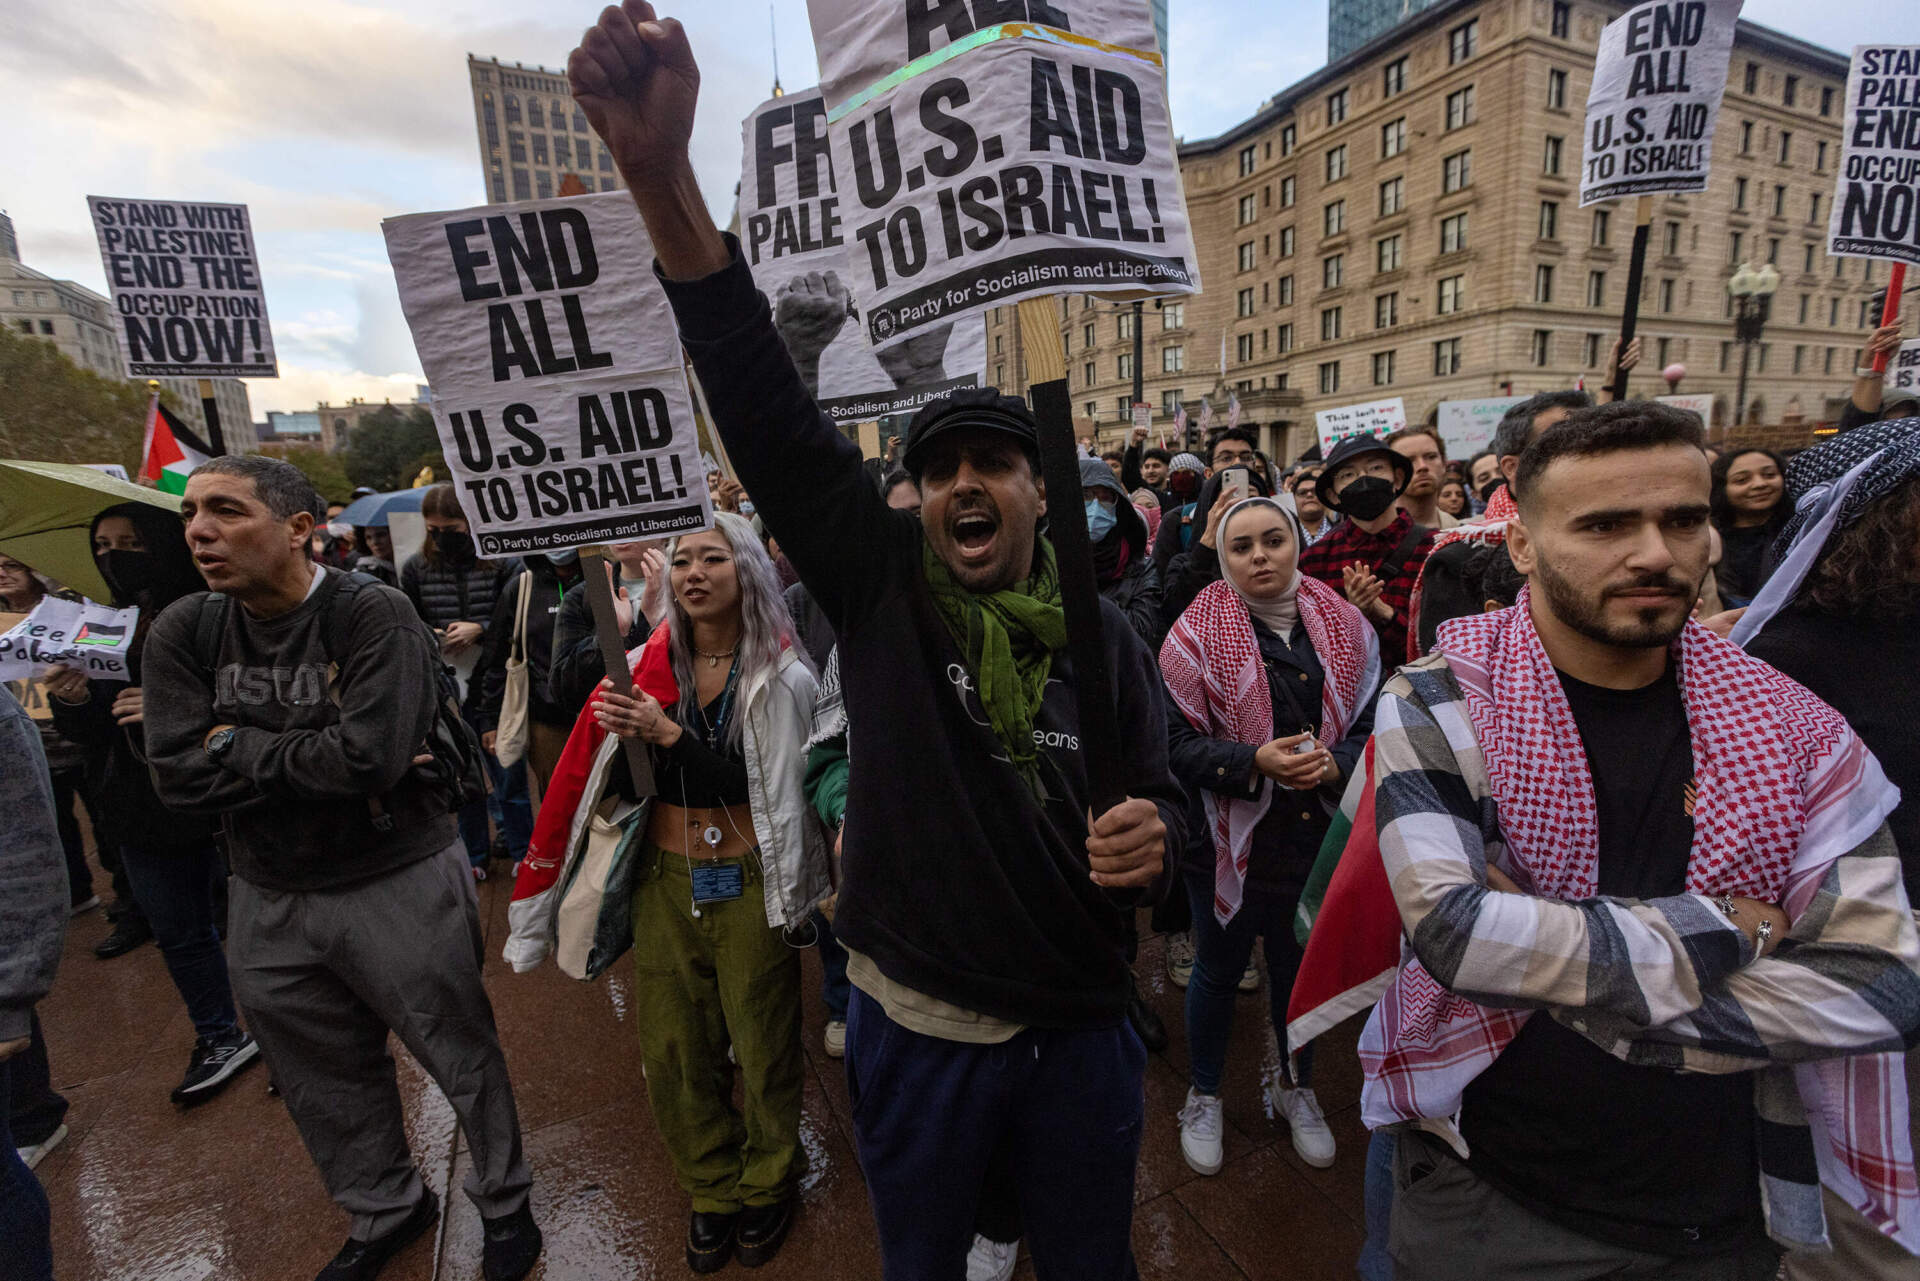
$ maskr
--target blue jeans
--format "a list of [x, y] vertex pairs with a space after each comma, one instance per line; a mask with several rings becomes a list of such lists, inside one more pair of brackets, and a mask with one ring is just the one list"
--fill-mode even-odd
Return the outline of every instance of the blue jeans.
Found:
[[846, 1068], [857, 1146], [876, 1222], [886, 1281], [960, 1281], [988, 1186], [1011, 1191], [1038, 1275], [1096, 1281], [1136, 1281], [1130, 1237], [1136, 1169], [1143, 1124], [1146, 1052], [1128, 1023], [1092, 1030], [1027, 1029], [996, 1046], [964, 1043], [918, 1034], [891, 1021], [878, 1003], [857, 988], [850, 992]]
[[850, 987], [847, 977], [848, 955], [833, 934], [831, 924], [824, 915], [816, 911], [812, 919], [818, 933], [818, 947], [823, 970], [823, 996], [830, 1020], [844, 1022], [847, 1017]]
[[[1255, 939], [1264, 938], [1269, 974], [1269, 992], [1273, 1025], [1284, 1046], [1287, 1010], [1292, 986], [1304, 952], [1293, 934], [1297, 897], [1249, 891], [1231, 922], [1223, 928], [1214, 915], [1214, 887], [1212, 875], [1189, 871], [1184, 874], [1191, 906], [1195, 963], [1186, 996], [1185, 1012], [1191, 1061], [1190, 1084], [1197, 1093], [1218, 1094], [1225, 1065], [1237, 985], [1250, 960]], [[1304, 1087], [1310, 1083], [1313, 1047], [1309, 1045], [1292, 1065], [1283, 1064], [1289, 1085]]]
[[1363, 1281], [1394, 1281], [1394, 1266], [1389, 1251], [1390, 1226], [1394, 1194], [1394, 1164], [1397, 1136], [1392, 1130], [1376, 1130], [1371, 1133], [1365, 1166], [1364, 1187], [1364, 1210], [1366, 1238], [1356, 1264], [1356, 1270]]
[[223, 881], [226, 874], [217, 849], [210, 843], [166, 850], [123, 844], [122, 859], [138, 906], [150, 923], [169, 973], [185, 1004], [197, 1034], [205, 1037], [225, 1033], [236, 1027], [237, 1017], [215, 911], [216, 877]]
[[509, 857], [516, 861], [525, 855], [532, 834], [533, 817], [528, 788], [525, 757], [509, 767], [502, 767], [491, 754], [483, 752], [482, 757], [488, 774], [490, 787], [488, 796], [464, 806], [458, 813], [458, 829], [472, 866], [485, 866], [491, 845], [489, 818], [497, 826], [505, 842]]
[[[18, 1154], [7, 1114], [0, 1110], [0, 1260], [6, 1260], [6, 1275], [19, 1281], [53, 1281], [50, 1206], [43, 1187]], [[0, 1098], [11, 1093], [11, 1062], [0, 1061]]]

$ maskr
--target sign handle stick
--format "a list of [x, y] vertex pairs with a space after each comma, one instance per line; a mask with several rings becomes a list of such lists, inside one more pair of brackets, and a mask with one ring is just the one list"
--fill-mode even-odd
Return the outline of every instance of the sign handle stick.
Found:
[[1099, 816], [1125, 799], [1112, 678], [1107, 666], [1101, 618], [1101, 600], [1095, 580], [1074, 436], [1064, 351], [1059, 336], [1058, 303], [1044, 296], [1019, 302], [1020, 329], [1031, 382], [1031, 399], [1038, 425], [1042, 472], [1048, 498], [1048, 536], [1055, 550], [1073, 672], [1081, 744], [1093, 812]]
[[[1637, 197], [1635, 224], [1622, 318], [1620, 344], [1623, 355], [1635, 336], [1653, 208], [1652, 195]], [[1614, 401], [1625, 400], [1629, 372], [1624, 368], [1617, 368], [1611, 388]]]
[[208, 435], [207, 441], [216, 457], [227, 453], [215, 392], [212, 379], [198, 379], [198, 388]]
[[[631, 694], [634, 690], [625, 646], [614, 611], [615, 605], [604, 551], [597, 547], [581, 550], [579, 561], [595, 626], [595, 635], [608, 676], [614, 681], [616, 688]], [[656, 795], [656, 789], [647, 743], [631, 738], [622, 741], [637, 796], [642, 798]], [[634, 601], [633, 608], [638, 609], [640, 604]]]
[[690, 387], [700, 416], [707, 423], [709, 440], [714, 450], [715, 461], [719, 463], [723, 475], [730, 480], [738, 480], [731, 461], [707, 403], [701, 382], [696, 372], [689, 366], [686, 370]]
[[[1897, 261], [1892, 267], [1883, 310], [1879, 323], [1882, 327], [1896, 323], [1899, 315], [1906, 274], [1906, 263]], [[1877, 373], [1884, 373], [1888, 359], [1888, 353], [1882, 352], [1875, 356], [1872, 367]]]

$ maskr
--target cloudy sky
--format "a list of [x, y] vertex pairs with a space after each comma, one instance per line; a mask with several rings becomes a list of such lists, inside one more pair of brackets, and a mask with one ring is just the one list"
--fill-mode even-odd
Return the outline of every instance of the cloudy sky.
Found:
[[[378, 226], [385, 215], [474, 205], [484, 198], [465, 59], [467, 52], [559, 68], [596, 10], [592, 3], [516, 0], [300, 0], [5, 0], [0, 5], [0, 81], [9, 86], [8, 110], [0, 114], [0, 206], [14, 217], [26, 264], [106, 292], [85, 203], [87, 194], [245, 202], [259, 240], [281, 378], [249, 382], [255, 417], [350, 397], [412, 399], [420, 367], [402, 317]], [[1325, 60], [1325, 0], [1172, 0], [1169, 66], [1175, 128], [1189, 138], [1218, 133]], [[738, 174], [739, 120], [766, 95], [772, 77], [766, 0], [704, 0], [681, 9], [704, 74], [694, 160], [721, 217]], [[1885, 0], [1747, 0], [1745, 16], [1835, 50], [1884, 37]], [[815, 66], [803, 0], [774, 0], [782, 81], [791, 88], [812, 84]]]

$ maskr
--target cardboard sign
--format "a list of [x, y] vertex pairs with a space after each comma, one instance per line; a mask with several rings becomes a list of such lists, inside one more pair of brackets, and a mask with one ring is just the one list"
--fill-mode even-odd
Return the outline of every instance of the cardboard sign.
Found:
[[1330, 452], [1335, 444], [1350, 437], [1371, 434], [1384, 440], [1385, 436], [1407, 426], [1403, 397], [1386, 399], [1316, 412], [1316, 426], [1323, 457]]
[[1028, 0], [1005, 4], [901, 4], [896, 0], [810, 0], [809, 9], [822, 71], [833, 171], [842, 181], [841, 220], [868, 341], [876, 348], [1032, 295], [1094, 292], [1117, 298], [1197, 293], [1200, 280], [1166, 100], [1164, 73], [1145, 0], [1096, 0], [1070, 7]]
[[776, 326], [821, 409], [837, 422], [858, 422], [893, 413], [910, 413], [940, 393], [981, 383], [986, 357], [985, 328], [981, 322], [945, 323], [876, 352], [862, 334], [860, 302], [849, 292], [853, 276], [841, 208], [843, 184], [837, 180], [829, 151], [825, 104], [818, 90], [807, 90], [763, 102], [743, 123], [743, 174], [738, 197], [742, 248], [757, 285], [771, 300]]
[[63, 664], [84, 668], [91, 679], [128, 680], [127, 655], [134, 639], [139, 613], [137, 606], [119, 610], [89, 601], [71, 601], [48, 595], [28, 615], [0, 615], [0, 621], [15, 620], [0, 637], [0, 681], [37, 679], [52, 665]]
[[1510, 396], [1446, 401], [1439, 402], [1437, 413], [1437, 426], [1445, 445], [1447, 458], [1464, 460], [1489, 447], [1500, 422], [1508, 409], [1529, 398], [1522, 396]]
[[1741, 0], [1649, 0], [1609, 23], [1601, 35], [1586, 114], [1579, 204], [1584, 207], [1599, 201], [1662, 192], [1698, 192], [1706, 189], [1714, 132], [1725, 85]]
[[114, 307], [118, 315], [122, 355], [128, 377], [278, 377], [256, 249], [246, 205], [89, 197], [89, 204]]
[[1863, 45], [1854, 47], [1846, 88], [1842, 153], [1829, 220], [1829, 254], [1920, 263], [1920, 46]]
[[1888, 362], [1883, 381], [1883, 391], [1920, 391], [1920, 339], [1911, 339], [1902, 343]]
[[1653, 398], [1659, 403], [1695, 413], [1700, 419], [1703, 427], [1712, 426], [1714, 398], [1707, 394], [1688, 394], [1660, 396]]
[[[51, 722], [51, 710], [44, 684], [37, 680], [16, 680], [7, 683], [7, 687], [30, 718], [37, 723]], [[4, 623], [5, 615], [0, 615], [0, 623]]]
[[382, 225], [405, 313], [433, 393], [432, 414], [479, 552], [486, 558], [695, 532], [711, 524], [711, 509], [675, 322], [652, 270], [654, 251], [628, 194], [612, 193], [389, 218]]

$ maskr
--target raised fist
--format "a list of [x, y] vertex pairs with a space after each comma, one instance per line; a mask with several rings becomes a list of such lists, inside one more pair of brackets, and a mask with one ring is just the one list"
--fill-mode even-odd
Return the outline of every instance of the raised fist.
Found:
[[944, 355], [954, 326], [947, 324], [938, 326], [892, 346], [875, 352], [876, 357], [897, 389], [941, 381], [944, 377]]
[[700, 76], [680, 22], [658, 18], [653, 5], [643, 0], [625, 0], [620, 6], [609, 5], [569, 57], [567, 71], [572, 94], [597, 134], [605, 142], [630, 186], [653, 179], [656, 174], [685, 166]]
[[850, 293], [832, 269], [825, 272], [809, 272], [786, 281], [778, 289], [773, 300], [773, 313], [775, 326], [810, 390], [817, 394], [818, 363], [824, 351], [841, 329], [851, 313]]

